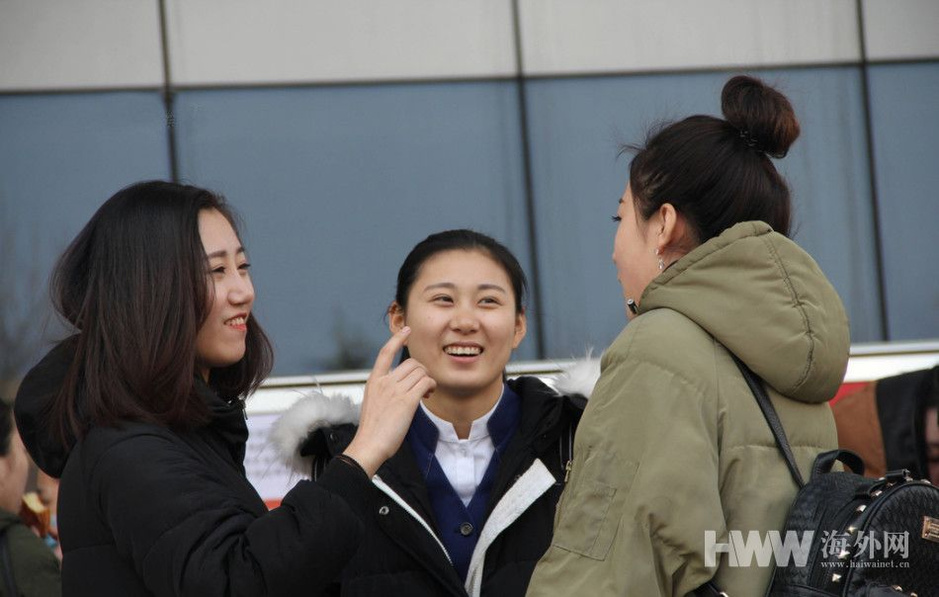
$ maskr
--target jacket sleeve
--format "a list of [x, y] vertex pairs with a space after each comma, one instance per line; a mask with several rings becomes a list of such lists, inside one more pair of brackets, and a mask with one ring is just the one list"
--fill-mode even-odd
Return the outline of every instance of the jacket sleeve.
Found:
[[719, 491], [717, 416], [716, 400], [707, 400], [699, 382], [688, 379], [660, 364], [611, 355], [578, 429], [571, 479], [560, 501], [553, 543], [538, 565], [527, 595], [602, 595], [683, 596], [713, 577], [715, 566], [704, 566], [705, 533], [712, 530], [718, 543], [727, 539]]
[[[99, 512], [113, 535], [118, 552], [130, 561], [147, 588], [159, 596], [179, 595], [204, 596], [316, 595], [338, 575], [357, 548], [361, 535], [369, 479], [360, 471], [338, 460], [329, 466], [317, 484], [302, 480], [285, 496], [280, 507], [258, 517], [236, 488], [226, 487], [185, 444], [157, 434], [140, 434], [110, 447], [98, 457], [88, 478], [91, 494], [97, 497]], [[141, 462], [141, 453], [149, 456]]]

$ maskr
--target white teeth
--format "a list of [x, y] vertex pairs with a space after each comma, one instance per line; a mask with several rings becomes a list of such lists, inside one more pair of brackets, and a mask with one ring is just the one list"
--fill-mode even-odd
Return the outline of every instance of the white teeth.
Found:
[[237, 326], [245, 325], [246, 319], [243, 317], [236, 317], [226, 321], [226, 325]]
[[474, 346], [448, 346], [444, 349], [447, 354], [459, 356], [475, 356], [481, 354], [481, 348]]

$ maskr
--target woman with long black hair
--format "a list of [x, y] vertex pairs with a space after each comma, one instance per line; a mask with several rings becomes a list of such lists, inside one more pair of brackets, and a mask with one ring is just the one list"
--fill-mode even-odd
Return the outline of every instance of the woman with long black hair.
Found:
[[392, 360], [410, 331], [396, 334], [380, 352], [365, 392], [362, 430], [315, 484], [302, 481], [285, 496], [282, 507], [270, 512], [246, 478], [243, 465], [247, 433], [243, 401], [271, 370], [272, 350], [252, 311], [255, 297], [247, 258], [230, 209], [222, 198], [201, 188], [162, 182], [146, 182], [127, 187], [108, 199], [69, 246], [53, 271], [52, 293], [58, 313], [78, 332], [54, 348], [25, 378], [16, 401], [16, 416], [26, 445], [41, 469], [61, 479], [58, 521], [63, 551], [63, 587], [66, 595], [162, 595], [235, 596], [314, 594], [336, 576], [357, 548], [363, 532], [364, 490], [375, 470], [400, 444], [419, 401], [435, 385], [414, 359], [391, 369]]

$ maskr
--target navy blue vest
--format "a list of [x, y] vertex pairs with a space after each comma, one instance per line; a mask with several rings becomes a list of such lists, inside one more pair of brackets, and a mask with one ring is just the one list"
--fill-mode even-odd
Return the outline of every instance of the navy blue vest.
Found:
[[465, 581], [470, 561], [480, 533], [485, 522], [487, 505], [503, 454], [519, 425], [521, 412], [520, 397], [505, 385], [501, 401], [487, 422], [488, 428], [495, 450], [484, 475], [469, 504], [465, 506], [434, 455], [438, 438], [438, 429], [422, 410], [418, 408], [406, 437], [425, 482], [442, 541], [460, 578]]

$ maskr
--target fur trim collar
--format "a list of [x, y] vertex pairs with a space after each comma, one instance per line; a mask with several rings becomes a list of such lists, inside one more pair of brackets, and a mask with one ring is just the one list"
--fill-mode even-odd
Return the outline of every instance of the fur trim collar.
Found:
[[559, 393], [566, 395], [577, 394], [589, 399], [600, 376], [600, 358], [592, 358], [592, 350], [588, 350], [584, 358], [573, 362], [554, 378], [554, 386]]
[[319, 429], [346, 424], [357, 424], [360, 416], [360, 404], [352, 401], [350, 397], [342, 394], [329, 396], [317, 391], [312, 391], [296, 402], [277, 419], [270, 432], [271, 440], [276, 448], [281, 461], [286, 463], [291, 469], [305, 476], [309, 475], [311, 468], [311, 458], [300, 456], [300, 448], [306, 441], [309, 435]]

